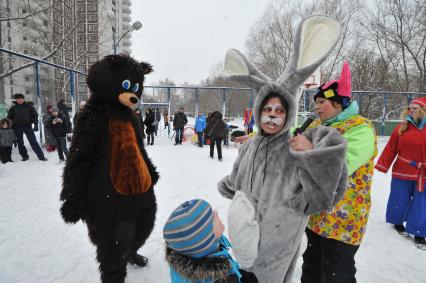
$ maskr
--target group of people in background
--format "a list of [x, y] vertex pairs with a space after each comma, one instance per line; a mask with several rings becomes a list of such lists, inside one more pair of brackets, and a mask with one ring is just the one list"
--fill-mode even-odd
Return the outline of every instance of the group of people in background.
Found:
[[[0, 120], [1, 129], [0, 132], [0, 155], [2, 163], [13, 162], [11, 155], [12, 153], [12, 145], [18, 148], [19, 153], [22, 157], [22, 161], [26, 161], [30, 158], [24, 143], [24, 134], [37, 157], [41, 161], [48, 161], [34, 133], [39, 130], [39, 125], [38, 114], [32, 103], [25, 101], [25, 95], [18, 93], [14, 95], [14, 104], [9, 110], [6, 118]], [[48, 152], [57, 151], [58, 155], [60, 161], [64, 161], [68, 153], [67, 144], [67, 135], [72, 133], [72, 125], [69, 113], [70, 108], [64, 100], [60, 100], [55, 106], [49, 105], [46, 106], [46, 112], [42, 114], [42, 119], [46, 149]], [[74, 117], [74, 122], [86, 103], [86, 101], [81, 101], [77, 112]]]
[[[350, 89], [340, 87], [348, 79], [343, 76], [338, 80], [320, 86], [314, 97], [319, 118], [310, 125], [310, 132], [321, 126], [336, 129], [346, 142], [347, 184], [339, 199], [335, 199], [328, 209], [317, 210], [318, 200], [323, 199], [328, 206], [330, 202], [321, 195], [313, 199], [315, 189], [303, 197], [295, 196], [292, 210], [285, 213], [299, 218], [307, 217], [306, 235], [308, 242], [303, 258], [301, 283], [317, 282], [320, 277], [323, 282], [355, 282], [355, 256], [365, 235], [371, 203], [371, 187], [374, 169], [386, 173], [392, 165], [392, 179], [386, 214], [386, 222], [390, 223], [398, 233], [405, 236], [412, 235], [418, 248], [426, 250], [426, 98], [413, 99], [402, 114], [402, 123], [395, 128], [376, 165], [373, 161], [377, 154], [377, 141], [372, 123], [360, 115], [357, 102], [352, 100]], [[290, 106], [285, 95], [278, 93], [269, 93], [255, 110], [260, 116], [256, 123], [260, 131], [239, 153], [234, 170], [218, 184], [219, 191], [224, 197], [234, 198], [236, 187], [243, 188], [250, 185], [248, 193], [259, 199], [258, 209], [266, 208], [272, 200], [259, 189], [267, 183], [270, 190], [278, 189], [292, 184], [293, 168], [289, 164], [297, 164], [303, 169], [304, 160], [298, 161], [296, 152], [321, 164], [314, 155], [310, 157], [310, 151], [319, 150], [324, 144], [315, 144], [315, 136], [298, 135], [290, 139], [281, 135], [290, 129], [286, 122], [286, 115]], [[163, 231], [168, 248], [167, 259], [171, 264], [174, 257], [179, 257], [174, 249], [167, 226], [174, 213], [187, 213], [192, 220], [193, 206], [203, 206], [213, 226], [209, 226], [216, 240], [212, 244], [211, 253], [221, 252], [231, 260], [233, 273], [246, 278], [254, 278], [254, 274], [266, 275], [263, 270], [271, 255], [281, 258], [267, 245], [276, 245], [276, 252], [290, 244], [289, 239], [298, 242], [301, 235], [299, 230], [292, 232], [286, 228], [283, 233], [294, 237], [271, 238], [269, 243], [264, 242], [272, 231], [266, 223], [260, 225], [259, 256], [250, 272], [243, 271], [228, 253], [229, 243], [220, 227], [214, 230], [216, 226], [223, 226], [217, 215], [204, 200], [194, 200], [185, 203], [173, 212]], [[25, 101], [24, 94], [14, 94], [15, 103], [10, 109], [6, 118], [0, 120], [0, 158], [2, 163], [13, 162], [11, 155], [13, 145], [18, 148], [23, 161], [30, 159], [23, 140], [24, 133], [39, 160], [47, 160], [34, 134], [38, 129], [38, 115], [33, 105]], [[62, 162], [68, 153], [66, 136], [72, 132], [72, 124], [65, 101], [61, 101], [55, 106], [48, 105], [43, 120], [48, 151], [57, 150], [59, 158]], [[198, 137], [198, 146], [202, 147], [209, 139], [210, 157], [214, 159], [214, 149], [216, 145], [218, 160], [222, 160], [222, 144], [227, 134], [227, 125], [219, 111], [214, 111], [206, 116], [201, 112], [197, 112], [194, 129]], [[161, 116], [160, 111], [147, 108], [143, 119], [141, 108], [135, 110], [139, 130], [149, 145], [153, 145]], [[173, 126], [175, 133], [175, 145], [182, 145], [184, 126], [189, 122], [182, 106], [174, 115]], [[283, 257], [283, 266], [293, 269], [294, 259]], [[290, 171], [287, 183], [276, 182], [278, 173], [283, 178]], [[164, 127], [169, 127], [169, 114], [163, 111]], [[288, 151], [290, 163], [282, 163], [282, 155]], [[336, 174], [339, 167], [330, 163], [331, 173]], [[86, 103], [82, 101], [74, 120]], [[297, 253], [295, 249], [286, 255], [291, 257]], [[172, 267], [172, 276], [178, 276]], [[274, 168], [266, 169], [271, 162]], [[305, 183], [304, 191], [310, 187]], [[247, 175], [251, 181], [246, 184]], [[207, 255], [200, 252], [201, 257]]]

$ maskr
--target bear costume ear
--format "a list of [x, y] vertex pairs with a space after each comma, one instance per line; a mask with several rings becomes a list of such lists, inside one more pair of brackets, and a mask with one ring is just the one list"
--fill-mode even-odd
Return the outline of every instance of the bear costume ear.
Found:
[[154, 71], [153, 70], [153, 69], [151, 64], [145, 62], [141, 62], [140, 65], [143, 71], [144, 75], [148, 74]]

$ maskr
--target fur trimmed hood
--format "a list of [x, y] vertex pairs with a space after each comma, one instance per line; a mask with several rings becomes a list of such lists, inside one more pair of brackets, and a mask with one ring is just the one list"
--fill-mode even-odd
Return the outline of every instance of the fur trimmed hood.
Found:
[[214, 256], [210, 256], [199, 258], [193, 258], [176, 253], [175, 251], [167, 247], [166, 250], [166, 260], [171, 268], [175, 271], [181, 276], [188, 280], [193, 281], [225, 280], [231, 271], [232, 267], [229, 261], [226, 257]]

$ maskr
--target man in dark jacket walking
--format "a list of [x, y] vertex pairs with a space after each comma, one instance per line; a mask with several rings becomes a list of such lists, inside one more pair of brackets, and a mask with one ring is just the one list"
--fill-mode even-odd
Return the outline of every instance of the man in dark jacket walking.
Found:
[[[41, 148], [37, 141], [35, 136], [34, 131], [38, 131], [38, 115], [34, 107], [30, 103], [25, 102], [25, 98], [23, 94], [18, 93], [14, 95], [15, 103], [9, 110], [7, 118], [12, 120], [15, 133], [17, 140], [19, 152], [22, 157], [22, 161], [28, 160], [29, 158], [26, 147], [25, 147], [23, 138], [23, 134], [25, 134], [32, 148], [40, 161], [47, 161]], [[34, 128], [32, 128], [32, 124], [34, 124]]]
[[183, 135], [184, 129], [184, 127], [188, 122], [186, 114], [184, 112], [184, 108], [182, 107], [180, 107], [178, 112], [174, 114], [173, 127], [176, 132], [175, 133], [175, 145], [182, 144]]
[[51, 131], [55, 141], [55, 143], [60, 161], [64, 161], [64, 154], [68, 156], [68, 150], [66, 144], [66, 138], [67, 130], [70, 126], [67, 124], [69, 123], [66, 118], [59, 110], [57, 107], [53, 107], [52, 114], [47, 123], [48, 127]]

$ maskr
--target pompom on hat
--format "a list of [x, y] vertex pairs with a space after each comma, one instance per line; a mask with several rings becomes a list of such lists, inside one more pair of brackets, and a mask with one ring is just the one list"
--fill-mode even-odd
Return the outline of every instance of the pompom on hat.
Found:
[[410, 104], [415, 104], [419, 105], [423, 107], [426, 107], [426, 97], [421, 97], [423, 98], [417, 98], [410, 101]]
[[163, 237], [167, 246], [175, 251], [179, 254], [185, 255], [190, 257], [199, 258], [213, 253], [217, 250], [219, 243], [219, 239], [216, 239], [213, 230], [213, 211], [209, 203], [200, 199], [193, 199], [195, 200], [186, 201], [174, 210], [169, 217], [163, 229]]
[[334, 101], [342, 105], [343, 109], [349, 106], [351, 98], [351, 73], [349, 65], [346, 61], [342, 68], [341, 74], [339, 80], [333, 80], [328, 82], [324, 84], [319, 87], [317, 92], [314, 97], [315, 102], [318, 97], [320, 97]]

